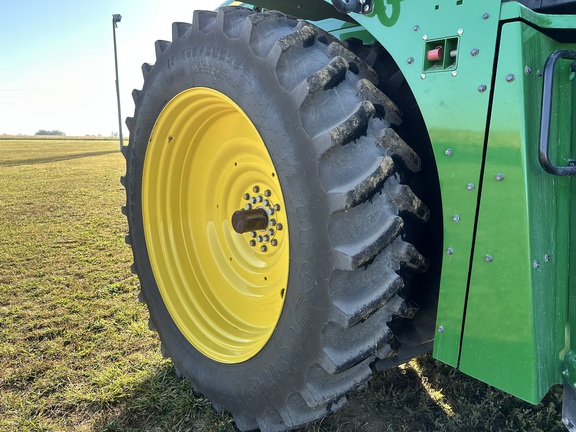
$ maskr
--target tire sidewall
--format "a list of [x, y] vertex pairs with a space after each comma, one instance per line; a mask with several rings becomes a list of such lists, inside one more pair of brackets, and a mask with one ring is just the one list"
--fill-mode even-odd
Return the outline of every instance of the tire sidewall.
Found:
[[[128, 176], [131, 180], [129, 191], [129, 219], [136, 265], [153, 324], [157, 329], [165, 349], [177, 368], [192, 382], [194, 388], [231, 412], [260, 412], [283, 405], [290, 394], [300, 391], [305, 384], [307, 370], [322, 356], [321, 343], [322, 329], [330, 315], [328, 285], [330, 276], [333, 271], [330, 244], [327, 234], [329, 213], [326, 201], [318, 198], [325, 195], [318, 176], [317, 157], [310, 139], [302, 129], [297, 102], [279, 84], [272, 61], [256, 57], [248, 44], [229, 39], [221, 32], [215, 31], [211, 33], [196, 33], [191, 37], [174, 41], [168, 50], [163, 53], [147, 76], [135, 113], [135, 126], [130, 138], [131, 152], [128, 164]], [[156, 120], [167, 103], [180, 92], [195, 87], [207, 87], [221, 92], [236, 102], [256, 126], [274, 163], [284, 197], [290, 235], [290, 260], [288, 284], [282, 314], [272, 337], [258, 354], [243, 363], [227, 365], [216, 362], [204, 356], [192, 346], [175, 325], [162, 300], [151, 267], [145, 242], [142, 217], [142, 172], [149, 138]]]

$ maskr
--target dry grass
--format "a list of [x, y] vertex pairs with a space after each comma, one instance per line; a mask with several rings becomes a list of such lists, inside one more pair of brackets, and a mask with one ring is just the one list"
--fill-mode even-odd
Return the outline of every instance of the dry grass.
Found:
[[[0, 140], [0, 365], [0, 431], [235, 431], [229, 416], [215, 414], [206, 400], [193, 394], [187, 383], [176, 378], [170, 360], [161, 359], [157, 337], [147, 329], [147, 309], [137, 302], [138, 282], [128, 271], [132, 255], [123, 240], [127, 227], [119, 209], [124, 201], [124, 192], [118, 181], [125, 167], [115, 141], [37, 140]], [[379, 374], [368, 388], [353, 395], [350, 405], [340, 413], [305, 429], [309, 432], [358, 431], [563, 431], [560, 419], [561, 391], [556, 387], [540, 405], [534, 407], [465, 376], [424, 356], [403, 367]]]

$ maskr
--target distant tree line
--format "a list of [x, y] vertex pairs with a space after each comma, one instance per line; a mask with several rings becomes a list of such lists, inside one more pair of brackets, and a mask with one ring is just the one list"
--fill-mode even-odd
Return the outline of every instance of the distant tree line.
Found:
[[67, 135], [63, 132], [59, 130], [54, 130], [50, 131], [46, 130], [38, 130], [35, 134], [35, 135], [40, 136], [64, 136]]

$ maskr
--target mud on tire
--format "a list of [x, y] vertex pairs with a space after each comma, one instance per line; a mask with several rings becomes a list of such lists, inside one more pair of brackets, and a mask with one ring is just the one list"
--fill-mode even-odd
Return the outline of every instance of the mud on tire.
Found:
[[[195, 11], [192, 24], [174, 23], [172, 42], [156, 42], [156, 64], [143, 66], [144, 88], [133, 93], [136, 106], [134, 117], [127, 119], [131, 141], [124, 151], [128, 171], [121, 181], [126, 186], [129, 233], [127, 240], [134, 252], [134, 271], [139, 276], [142, 288], [140, 297], [150, 310], [150, 326], [159, 333], [164, 353], [172, 358], [175, 368], [191, 382], [195, 390], [204, 394], [218, 410], [231, 412], [240, 430], [280, 431], [300, 427], [344, 407], [347, 394], [370, 379], [375, 360], [393, 355], [396, 341], [387, 324], [396, 316], [412, 317], [414, 310], [400, 295], [407, 283], [400, 274], [425, 271], [426, 261], [404, 237], [428, 219], [428, 209], [404, 183], [421, 169], [419, 156], [394, 132], [402, 117], [395, 105], [373, 85], [378, 80], [374, 71], [319, 28], [275, 12], [256, 13], [244, 8], [223, 8], [216, 12]], [[211, 88], [235, 102], [255, 126], [272, 161], [284, 197], [289, 234], [289, 268], [283, 308], [270, 338], [256, 354], [244, 361], [219, 362], [201, 353], [184, 334], [199, 330], [179, 328], [168, 308], [149, 258], [155, 254], [146, 238], [143, 216], [143, 189], [145, 160], [153, 129], [164, 108], [179, 94], [191, 88]], [[187, 236], [184, 227], [178, 235]]]

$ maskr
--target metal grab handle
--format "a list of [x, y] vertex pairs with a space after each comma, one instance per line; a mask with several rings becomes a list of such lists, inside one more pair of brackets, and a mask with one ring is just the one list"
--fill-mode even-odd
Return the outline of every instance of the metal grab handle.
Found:
[[544, 69], [544, 76], [542, 100], [540, 136], [538, 156], [539, 162], [543, 169], [549, 173], [559, 176], [576, 176], [576, 166], [561, 167], [557, 166], [551, 161], [549, 156], [552, 103], [554, 71], [557, 60], [564, 59], [576, 60], [576, 51], [572, 50], [558, 50], [551, 54], [547, 60]]

